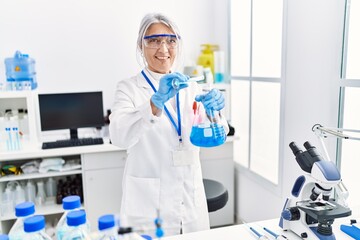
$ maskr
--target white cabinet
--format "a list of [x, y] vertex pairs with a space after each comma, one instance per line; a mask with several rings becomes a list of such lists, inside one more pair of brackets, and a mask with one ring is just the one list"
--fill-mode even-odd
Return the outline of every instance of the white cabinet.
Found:
[[87, 216], [91, 224], [92, 231], [97, 230], [97, 221], [98, 217], [104, 214], [120, 214], [120, 209], [122, 194], [122, 181], [123, 173], [126, 157], [126, 151], [115, 151], [117, 152], [99, 153], [91, 153], [83, 154], [82, 158], [83, 160], [83, 168], [84, 196], [85, 206], [91, 206], [85, 210], [87, 210]]
[[[28, 151], [0, 152], [0, 166], [7, 164], [18, 165], [32, 160], [53, 157], [61, 157], [65, 159], [80, 159], [81, 165], [81, 169], [63, 172], [49, 172], [43, 174], [39, 173], [16, 175], [12, 175], [0, 177], [0, 200], [7, 183], [11, 181], [26, 181], [30, 179], [37, 181], [41, 179], [45, 180], [51, 176], [56, 180], [76, 175], [82, 175], [82, 180], [84, 196], [84, 206], [92, 226], [92, 230], [96, 230], [98, 217], [103, 214], [116, 213], [120, 212], [121, 194], [121, 183], [124, 165], [126, 157], [126, 152], [110, 144], [105, 144], [101, 145], [87, 146], [45, 150], [37, 149], [33, 149]], [[36, 205], [36, 213], [45, 215], [46, 219], [58, 220], [63, 212], [62, 206], [55, 204], [55, 200], [40, 207]], [[9, 214], [0, 214], [0, 232], [7, 233], [16, 219], [14, 213]]]
[[233, 144], [231, 136], [226, 143], [220, 146], [212, 148], [201, 148], [200, 155], [203, 177], [204, 178], [216, 180], [224, 185], [228, 192], [228, 202], [223, 208], [209, 214], [210, 216], [210, 223], [211, 227], [229, 225], [234, 223], [234, 173], [233, 150]]

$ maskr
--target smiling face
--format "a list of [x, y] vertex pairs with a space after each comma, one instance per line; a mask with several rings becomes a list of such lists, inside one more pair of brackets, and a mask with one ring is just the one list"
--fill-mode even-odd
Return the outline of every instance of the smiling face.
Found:
[[[147, 47], [143, 44], [142, 49], [143, 47], [143, 53], [145, 58], [148, 65], [149, 70], [159, 73], [169, 73], [172, 66], [174, 62], [177, 52], [177, 48], [168, 48], [164, 41], [159, 48], [151, 48]], [[146, 30], [145, 36], [149, 36], [159, 34], [175, 34], [169, 27], [161, 23], [154, 23]]]

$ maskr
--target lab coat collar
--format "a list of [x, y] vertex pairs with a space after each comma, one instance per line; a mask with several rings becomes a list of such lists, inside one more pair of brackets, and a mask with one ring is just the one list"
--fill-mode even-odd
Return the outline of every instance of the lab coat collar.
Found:
[[[147, 68], [145, 68], [144, 71], [146, 75], [152, 83], [157, 90], [158, 88], [160, 79], [166, 74], [162, 74], [151, 71]], [[147, 82], [141, 73], [139, 73], [137, 77], [137, 83], [139, 87], [150, 88], [152, 87], [147, 83]]]

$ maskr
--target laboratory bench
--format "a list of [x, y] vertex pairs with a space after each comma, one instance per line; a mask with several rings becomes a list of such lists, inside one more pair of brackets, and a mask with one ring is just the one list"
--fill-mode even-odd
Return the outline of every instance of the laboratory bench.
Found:
[[[283, 231], [278, 225], [280, 219], [271, 219], [268, 220], [250, 223], [246, 224], [242, 224], [225, 227], [211, 229], [209, 230], [179, 235], [161, 238], [161, 240], [218, 240], [222, 239], [227, 240], [243, 240], [260, 239], [249, 229], [252, 227], [261, 234], [265, 235], [270, 239], [276, 239], [261, 228], [265, 227], [277, 234], [286, 236], [290, 240], [300, 240], [302, 239], [290, 231]], [[337, 240], [349, 240], [354, 239], [340, 230], [340, 224], [349, 224], [350, 220], [348, 218], [344, 219], [336, 219], [333, 225], [333, 232]]]
[[[110, 144], [105, 139], [105, 143], [101, 145], [97, 145], [51, 149], [42, 150], [40, 143], [32, 148], [22, 148], [24, 150], [0, 152], [0, 168], [6, 164], [20, 165], [30, 161], [48, 158], [62, 158], [66, 161], [72, 159], [78, 159], [81, 165], [80, 169], [68, 171], [24, 174], [20, 175], [12, 175], [0, 177], [0, 199], [1, 199], [7, 183], [13, 181], [18, 181], [23, 183], [30, 179], [34, 181], [42, 180], [46, 180], [51, 177], [57, 180], [76, 175], [80, 175], [82, 180], [82, 185], [84, 200], [83, 204], [87, 212], [88, 219], [92, 225], [92, 230], [96, 230], [96, 224], [98, 217], [104, 214], [115, 213], [119, 213], [122, 195], [122, 181], [124, 168], [127, 155], [126, 150], [122, 149]], [[234, 137], [229, 137], [226, 143], [216, 148], [201, 148], [200, 152], [203, 174], [203, 178], [213, 179], [220, 182], [228, 189], [229, 199], [225, 207], [215, 212], [210, 213], [210, 220], [211, 226], [219, 226], [230, 225], [234, 223], [234, 174], [233, 151], [233, 143]], [[57, 204], [53, 201], [40, 207], [36, 206], [36, 210], [37, 214], [43, 214], [47, 218], [59, 218], [63, 212], [62, 206]], [[0, 214], [0, 232], [7, 233], [17, 217], [13, 214]]]

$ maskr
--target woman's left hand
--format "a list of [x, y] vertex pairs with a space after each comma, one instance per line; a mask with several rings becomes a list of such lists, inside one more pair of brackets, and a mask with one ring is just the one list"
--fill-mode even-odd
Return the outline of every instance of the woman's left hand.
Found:
[[210, 110], [220, 111], [220, 110], [224, 108], [225, 104], [225, 99], [223, 93], [222, 93], [217, 89], [215, 88], [208, 92], [208, 93], [196, 96], [195, 99], [198, 102], [202, 102], [202, 103], [207, 111]]

